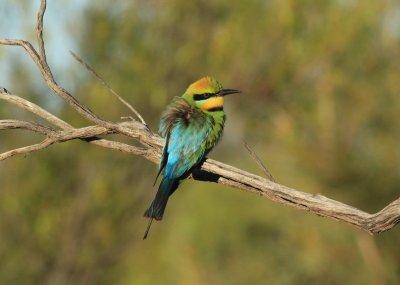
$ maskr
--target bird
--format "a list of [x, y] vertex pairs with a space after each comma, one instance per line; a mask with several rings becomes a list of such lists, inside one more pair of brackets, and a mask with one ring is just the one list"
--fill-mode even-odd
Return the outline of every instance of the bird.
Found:
[[164, 173], [155, 197], [146, 211], [145, 210], [144, 216], [150, 219], [146, 230], [143, 239], [147, 238], [153, 219], [158, 220], [162, 220], [169, 197], [174, 193], [183, 179], [185, 179], [192, 169], [199, 164], [218, 142], [222, 135], [226, 117], [223, 107], [224, 105], [224, 96], [231, 94], [240, 93], [241, 91], [234, 89], [224, 89], [220, 82], [212, 77], [206, 76], [189, 85], [183, 95], [174, 97], [161, 115], [159, 127], [159, 133], [164, 140], [164, 144], [158, 170], [154, 184], [155, 185], [160, 174]]

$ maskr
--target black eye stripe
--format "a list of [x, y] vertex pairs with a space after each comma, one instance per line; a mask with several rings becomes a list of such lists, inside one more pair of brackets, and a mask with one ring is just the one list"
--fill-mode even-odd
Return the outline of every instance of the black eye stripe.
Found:
[[202, 94], [195, 94], [193, 95], [193, 99], [196, 101], [204, 100], [209, 98], [215, 95], [216, 94], [209, 93], [206, 93]]

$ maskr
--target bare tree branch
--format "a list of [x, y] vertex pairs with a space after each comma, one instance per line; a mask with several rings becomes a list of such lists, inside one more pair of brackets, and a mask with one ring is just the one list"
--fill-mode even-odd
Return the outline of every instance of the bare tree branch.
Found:
[[70, 51], [71, 55], [81, 64], [95, 76], [112, 94], [116, 97], [129, 109], [138, 117], [142, 124], [146, 125], [147, 127], [147, 124], [139, 112], [136, 111], [130, 104], [114, 91], [100, 75], [87, 63], [77, 55], [74, 52]]
[[4, 93], [7, 91], [2, 91], [4, 92], [0, 92], [0, 99], [4, 100], [30, 112], [36, 115], [37, 115], [50, 123], [63, 129], [67, 129], [72, 128], [72, 126], [54, 115], [37, 105], [18, 96], [8, 93]]
[[[22, 129], [31, 131], [40, 134], [45, 135], [48, 139], [39, 144], [36, 144], [30, 147], [19, 148], [18, 151], [8, 151], [4, 153], [0, 153], [0, 161], [11, 157], [18, 154], [24, 154], [43, 149], [57, 142], [65, 142], [70, 140], [79, 139], [101, 146], [113, 149], [132, 154], [144, 156], [146, 158], [153, 161], [158, 161], [159, 157], [154, 151], [118, 142], [98, 138], [98, 136], [114, 133], [113, 131], [100, 126], [92, 126], [75, 129], [69, 129], [65, 131], [58, 131], [37, 123], [17, 120], [0, 120], [0, 130], [13, 129]], [[120, 125], [128, 125], [130, 122], [124, 122]]]
[[[19, 154], [24, 154], [43, 149], [55, 143], [63, 142], [75, 139], [79, 139], [93, 144], [127, 153], [141, 156], [156, 163], [160, 158], [163, 141], [158, 135], [151, 132], [143, 122], [134, 121], [126, 122], [108, 122], [92, 112], [89, 108], [82, 104], [68, 92], [56, 83], [47, 62], [43, 37], [43, 18], [46, 6], [46, 0], [41, 0], [41, 5], [38, 13], [36, 30], [39, 47], [39, 54], [29, 42], [23, 40], [7, 39], [0, 39], [0, 45], [22, 46], [36, 64], [45, 82], [50, 89], [83, 117], [95, 125], [82, 128], [76, 128], [40, 107], [5, 90], [0, 88], [0, 98], [44, 119], [49, 123], [61, 129], [57, 130], [37, 123], [15, 120], [0, 120], [0, 130], [13, 129], [23, 129], [45, 136], [44, 140], [36, 144], [14, 149], [0, 154], [0, 161]], [[370, 214], [350, 206], [318, 194], [312, 194], [303, 192], [284, 186], [261, 177], [211, 159], [206, 159], [204, 163], [193, 170], [191, 177], [198, 180], [214, 182], [222, 184], [260, 195], [276, 202], [314, 213], [320, 216], [329, 217], [355, 226], [372, 234], [389, 230], [400, 222], [400, 197], [375, 214]], [[97, 136], [106, 136], [110, 134], [118, 134], [131, 137], [144, 146], [138, 147], [110, 140], [102, 139]]]

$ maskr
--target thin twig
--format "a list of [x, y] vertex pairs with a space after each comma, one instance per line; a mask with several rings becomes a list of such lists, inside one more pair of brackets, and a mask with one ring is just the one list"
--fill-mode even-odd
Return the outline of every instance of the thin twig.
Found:
[[44, 65], [47, 67], [48, 71], [50, 71], [50, 69], [47, 64], [46, 54], [45, 50], [45, 46], [43, 36], [43, 19], [46, 9], [46, 0], [41, 0], [41, 4], [37, 15], [37, 24], [36, 28], [37, 34], [37, 39], [39, 47], [40, 54], [40, 58]]
[[112, 94], [116, 97], [129, 109], [138, 117], [142, 124], [146, 125], [147, 127], [147, 124], [139, 112], [138, 112], [125, 100], [111, 88], [107, 82], [87, 63], [77, 55], [74, 52], [70, 51], [71, 55], [81, 64], [88, 70], [100, 81], [102, 85], [106, 87], [109, 91]]
[[255, 161], [259, 167], [263, 172], [266, 176], [267, 178], [273, 182], [276, 182], [274, 178], [270, 172], [266, 167], [261, 160], [257, 155], [247, 143], [248, 142], [243, 141], [244, 146], [250, 155]]
[[51, 136], [55, 131], [54, 129], [48, 127], [35, 122], [29, 122], [18, 120], [0, 120], [0, 130], [13, 129], [23, 129], [31, 131], [47, 136]]
[[0, 161], [4, 160], [13, 156], [20, 154], [26, 154], [43, 149], [54, 143], [54, 140], [49, 138], [46, 138], [46, 139], [39, 143], [27, 146], [14, 149], [0, 154]]

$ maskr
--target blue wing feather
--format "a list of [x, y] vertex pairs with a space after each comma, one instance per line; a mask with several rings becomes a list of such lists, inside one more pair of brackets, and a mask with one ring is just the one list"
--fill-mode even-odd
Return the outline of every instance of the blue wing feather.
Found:
[[179, 178], [186, 172], [198, 163], [199, 163], [204, 156], [206, 151], [204, 146], [204, 142], [209, 134], [210, 129], [205, 127], [200, 121], [199, 124], [191, 124], [189, 128], [183, 123], [179, 122], [173, 126], [171, 130], [167, 152], [168, 152], [168, 156], [164, 174], [167, 178]]

